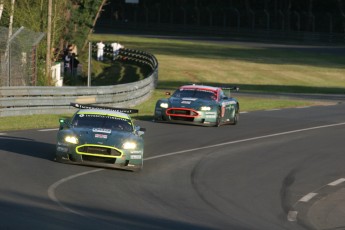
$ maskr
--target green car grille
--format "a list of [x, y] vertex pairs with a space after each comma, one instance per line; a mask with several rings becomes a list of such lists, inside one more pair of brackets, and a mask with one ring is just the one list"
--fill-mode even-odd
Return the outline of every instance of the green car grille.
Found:
[[122, 156], [122, 152], [119, 150], [115, 148], [110, 146], [92, 145], [84, 145], [76, 147], [76, 151], [78, 154], [87, 155], [97, 156], [104, 157], [118, 157]]

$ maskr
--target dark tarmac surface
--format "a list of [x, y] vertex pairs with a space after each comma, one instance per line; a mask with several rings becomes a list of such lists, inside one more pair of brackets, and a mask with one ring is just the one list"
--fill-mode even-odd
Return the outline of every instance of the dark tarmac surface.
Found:
[[[316, 201], [306, 210], [305, 215], [309, 222], [307, 228], [325, 230], [345, 230], [345, 186], [342, 184], [342, 188], [331, 191]], [[216, 43], [223, 43], [244, 44], [255, 47], [297, 50], [303, 52], [309, 52], [317, 54], [321, 53], [338, 56], [345, 56], [345, 45], [327, 45], [288, 44], [284, 44], [261, 42], [251, 42], [231, 40], [222, 40], [225, 38], [213, 37], [183, 36], [171, 36], [143, 34], [134, 34], [138, 36], [172, 39], [191, 40]], [[334, 95], [312, 94], [273, 94], [262, 95], [260, 92], [260, 96], [273, 97], [271, 96], [280, 97], [295, 98], [317, 100], [333, 101], [339, 103], [345, 103], [345, 94]], [[246, 95], [246, 93], [238, 92], [242, 95]], [[250, 93], [251, 97], [254, 94]], [[123, 34], [127, 34], [126, 32], [122, 33]]]

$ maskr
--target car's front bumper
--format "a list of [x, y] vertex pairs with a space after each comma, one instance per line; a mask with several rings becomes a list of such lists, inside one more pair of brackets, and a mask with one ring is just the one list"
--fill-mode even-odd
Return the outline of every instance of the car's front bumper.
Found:
[[97, 154], [86, 154], [78, 153], [76, 150], [78, 146], [71, 144], [57, 143], [56, 148], [56, 161], [63, 163], [75, 164], [93, 166], [108, 168], [112, 168], [123, 169], [127, 170], [136, 171], [140, 170], [143, 166], [143, 150], [128, 150], [124, 151], [121, 155], [117, 156], [113, 156]]
[[[215, 111], [193, 111], [193, 114], [197, 112], [197, 115], [191, 115], [175, 114], [167, 113], [167, 109], [161, 108], [157, 108], [155, 109], [154, 120], [157, 122], [168, 122], [172, 123], [189, 124], [207, 126], [212, 126], [216, 125], [217, 121], [217, 112]], [[174, 108], [180, 110], [184, 108]]]

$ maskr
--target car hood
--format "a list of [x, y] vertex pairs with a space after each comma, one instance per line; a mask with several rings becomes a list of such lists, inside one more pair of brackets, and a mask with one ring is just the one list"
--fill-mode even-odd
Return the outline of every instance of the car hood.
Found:
[[95, 128], [74, 128], [72, 131], [77, 137], [78, 135], [79, 145], [86, 144], [93, 144], [100, 145], [113, 146], [118, 148], [122, 148], [122, 146], [125, 141], [135, 141], [139, 139], [139, 137], [134, 134], [130, 132], [118, 131], [109, 129]]
[[170, 107], [179, 108], [189, 108], [197, 110], [199, 110], [201, 106], [211, 106], [216, 105], [216, 101], [206, 100], [203, 99], [190, 97], [186, 98], [177, 98], [173, 97], [169, 99], [169, 101]]

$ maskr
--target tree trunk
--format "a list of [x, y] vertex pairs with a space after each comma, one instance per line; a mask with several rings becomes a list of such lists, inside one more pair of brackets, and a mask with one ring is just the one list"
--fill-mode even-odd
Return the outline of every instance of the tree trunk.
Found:
[[3, 1], [1, 0], [0, 1], [0, 22], [1, 20], [2, 14], [4, 7]]
[[[102, 2], [99, 8], [98, 9], [96, 16], [93, 22], [92, 28], [89, 31], [88, 35], [90, 35], [92, 32], [94, 27], [101, 12], [103, 7], [107, 1], [108, 0], [102, 0]], [[82, 50], [84, 50], [88, 43], [87, 38], [82, 48]]]
[[15, 0], [12, 0], [11, 3], [10, 19], [9, 23], [8, 36], [6, 47], [5, 56], [6, 68], [8, 77], [7, 81], [7, 86], [11, 86], [11, 75], [10, 58], [10, 39], [12, 35], [13, 20], [14, 10]]
[[11, 37], [13, 28], [13, 22], [14, 10], [15, 0], [12, 0], [11, 3], [10, 19], [9, 24], [8, 39]]
[[46, 59], [46, 76], [49, 84], [50, 86], [51, 80], [51, 38], [52, 20], [52, 0], [48, 0], [48, 16], [47, 33], [47, 42]]

